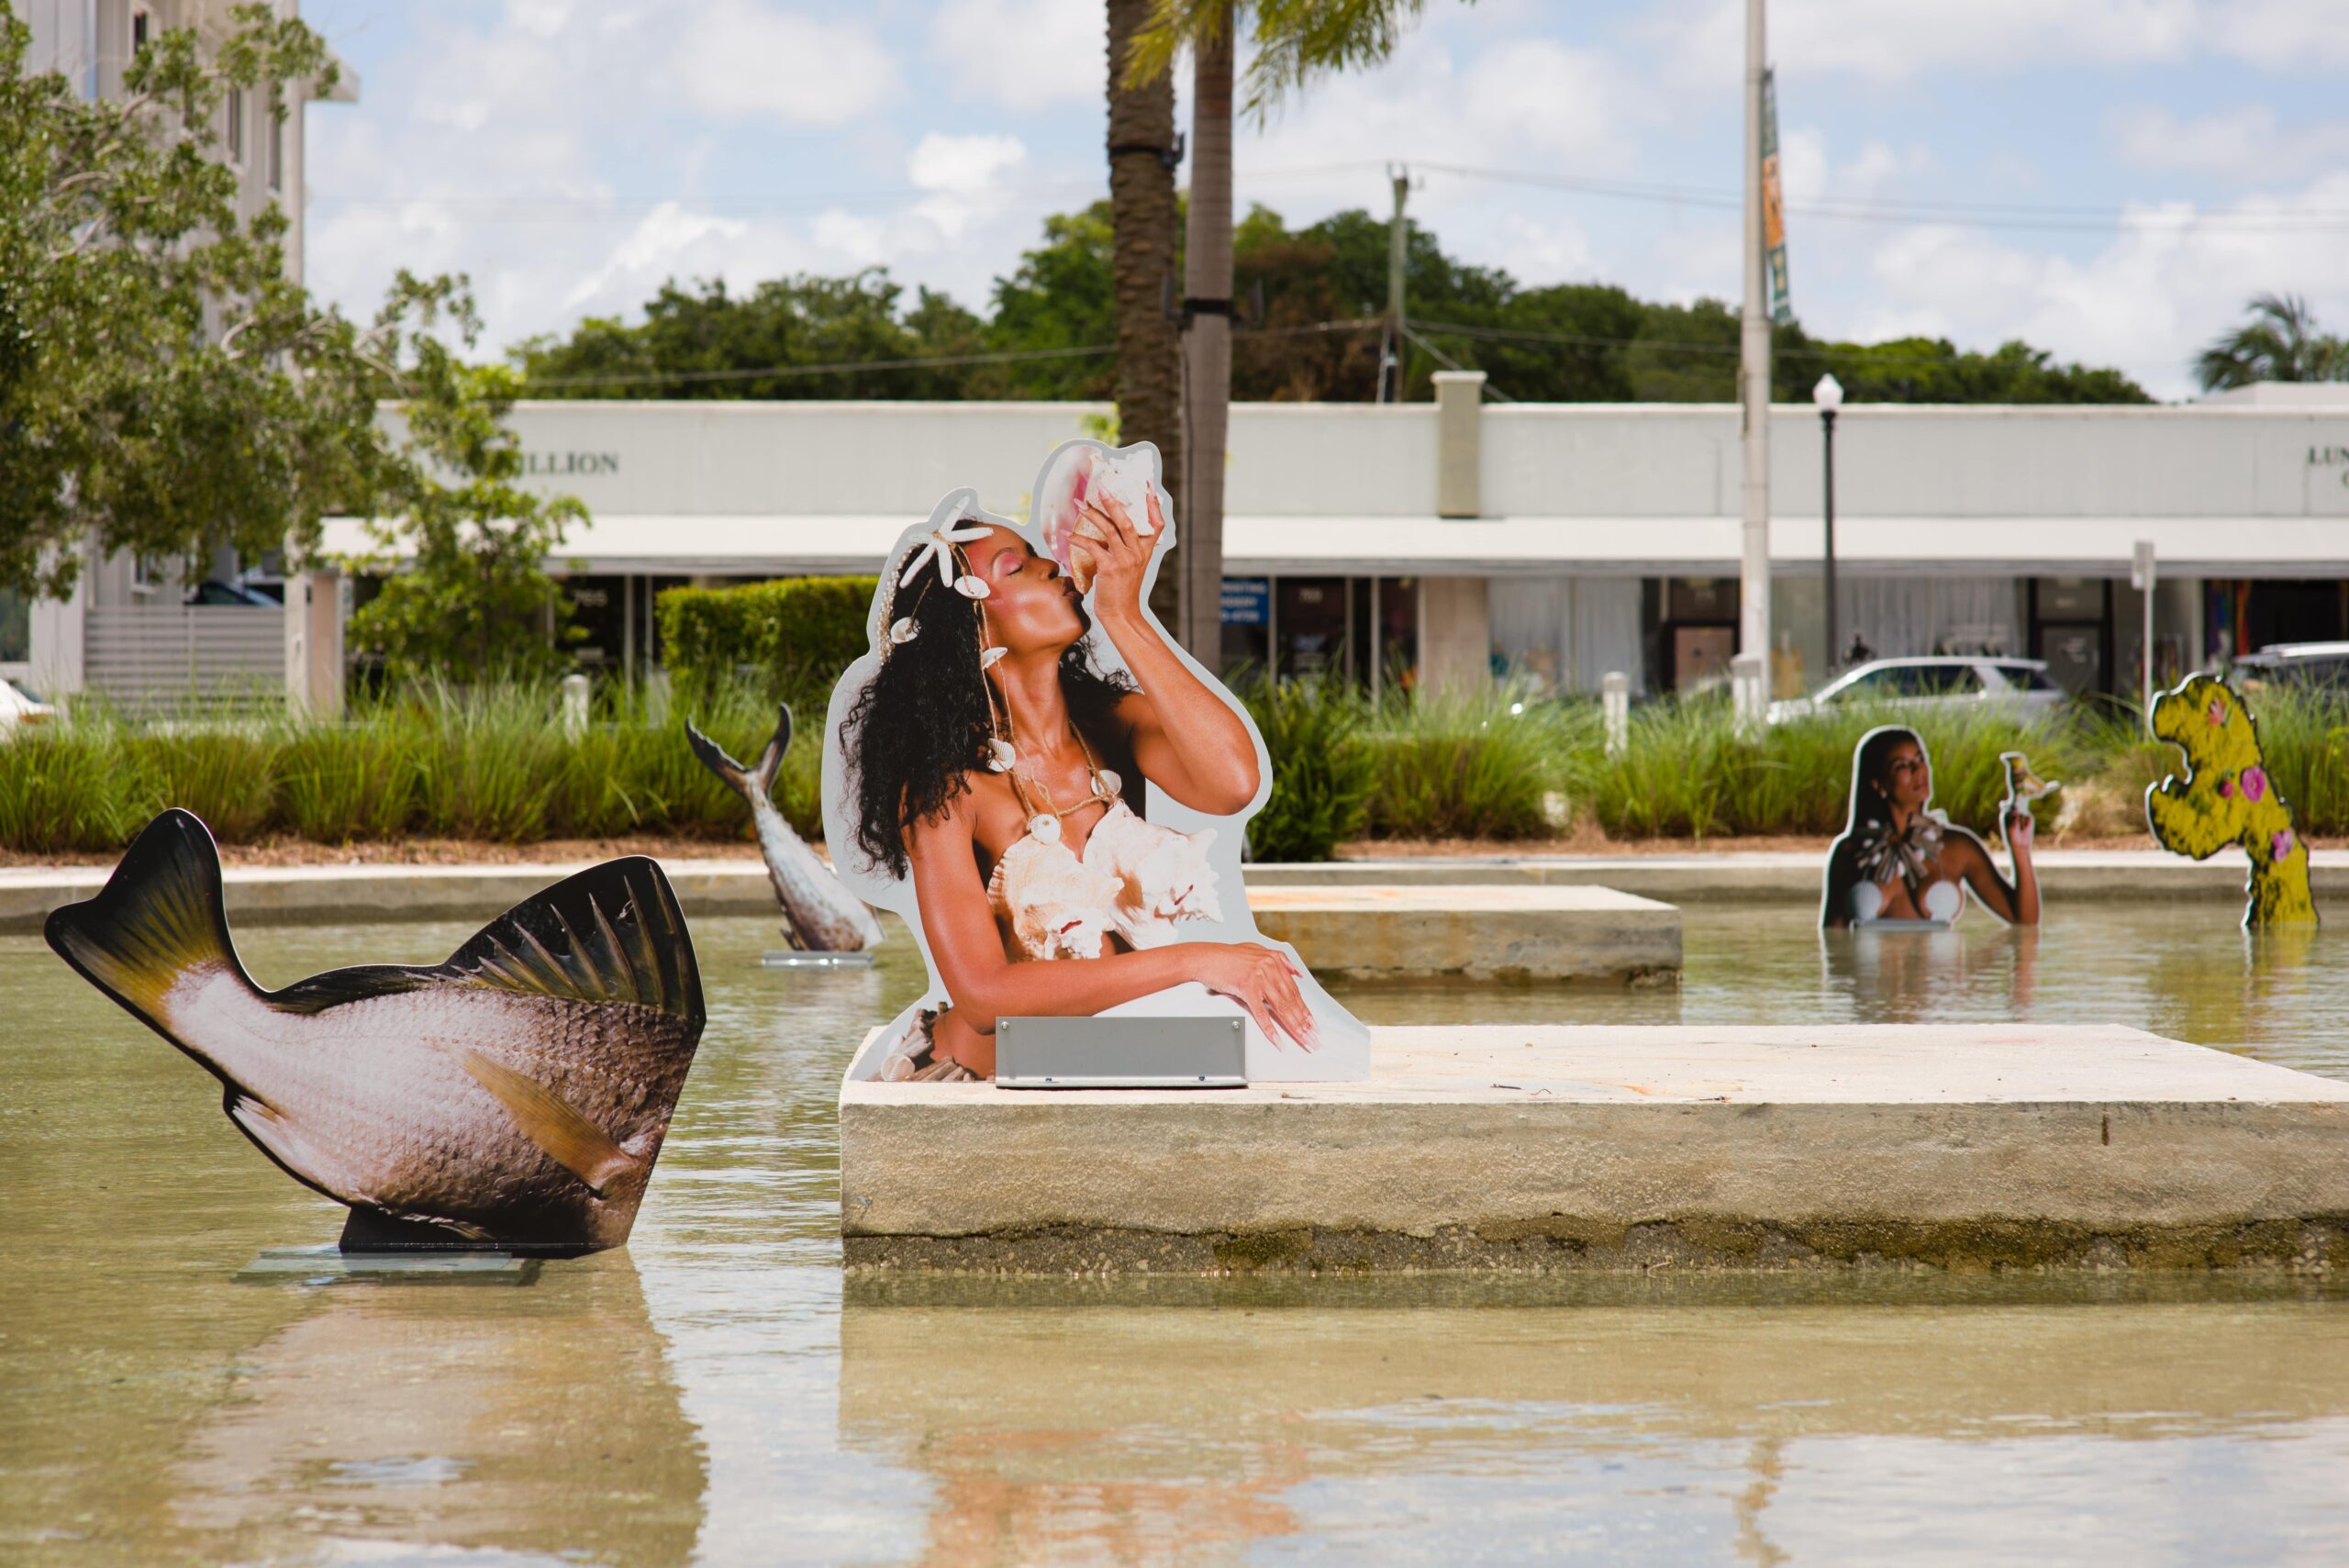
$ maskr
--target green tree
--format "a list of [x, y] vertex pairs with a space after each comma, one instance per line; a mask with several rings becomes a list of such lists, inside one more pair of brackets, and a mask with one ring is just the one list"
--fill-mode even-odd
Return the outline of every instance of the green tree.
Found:
[[284, 268], [285, 217], [273, 206], [248, 224], [236, 215], [237, 179], [214, 152], [220, 102], [232, 88], [264, 96], [282, 114], [291, 86], [327, 91], [336, 75], [324, 44], [298, 20], [248, 4], [229, 13], [229, 32], [207, 50], [190, 29], [164, 29], [126, 67], [124, 96], [84, 103], [61, 75], [25, 73], [30, 30], [13, 12], [0, 9], [0, 586], [61, 595], [73, 582], [85, 541], [104, 550], [183, 558], [228, 545], [248, 555], [312, 543], [328, 509], [363, 506], [395, 476], [396, 461], [373, 424], [382, 339], [313, 301]]
[[2198, 360], [2195, 370], [2204, 391], [2243, 386], [2259, 381], [2310, 382], [2349, 379], [2349, 341], [2317, 331], [2314, 316], [2301, 296], [2262, 293], [2247, 303], [2248, 320], [2213, 340]]
[[469, 294], [459, 282], [417, 283], [403, 274], [399, 287], [417, 301], [417, 324], [401, 336], [394, 374], [404, 395], [396, 410], [407, 455], [397, 512], [369, 524], [378, 552], [346, 562], [353, 570], [384, 575], [378, 595], [353, 612], [348, 631], [351, 647], [375, 654], [395, 682], [436, 676], [468, 684], [494, 675], [544, 679], [568, 663], [552, 628], [568, 627], [569, 602], [543, 563], [561, 548], [567, 527], [586, 520], [585, 508], [573, 496], [544, 497], [523, 487], [524, 454], [502, 419], [523, 386], [521, 375], [507, 366], [467, 364], [433, 328], [444, 321], [465, 348], [474, 344], [479, 324]]
[[[1117, 339], [1117, 287], [1113, 272], [1110, 203], [1103, 200], [1076, 214], [1048, 217], [1044, 224], [1044, 244], [1026, 253], [1011, 276], [996, 281], [993, 317], [986, 337], [997, 351], [1037, 352], [1106, 345]], [[987, 368], [1000, 373], [974, 378], [980, 384], [1018, 388], [1016, 395], [1050, 398], [1106, 399], [1115, 392], [1117, 370], [1113, 356], [1071, 356]]]

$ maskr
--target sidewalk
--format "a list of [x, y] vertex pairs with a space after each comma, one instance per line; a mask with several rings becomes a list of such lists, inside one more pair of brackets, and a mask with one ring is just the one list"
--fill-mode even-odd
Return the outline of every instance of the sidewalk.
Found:
[[[1808, 902], [1820, 896], [1821, 858], [1786, 852], [1717, 852], [1686, 856], [1460, 856], [1251, 865], [1246, 879], [1256, 886], [1597, 885], [1681, 906]], [[228, 868], [224, 873], [229, 914], [240, 924], [325, 924], [402, 920], [486, 920], [584, 864], [505, 863], [443, 866], [379, 865]], [[2037, 855], [2043, 890], [2051, 902], [2195, 899], [2242, 900], [2246, 872], [2242, 857], [2232, 852], [2198, 864], [2155, 851], [2048, 851]], [[762, 862], [744, 857], [662, 860], [688, 916], [774, 916], [776, 904]], [[104, 866], [0, 868], [0, 932], [38, 932], [50, 909], [92, 896], [109, 874]], [[2312, 851], [2312, 880], [2320, 906], [2349, 903], [2349, 849]]]

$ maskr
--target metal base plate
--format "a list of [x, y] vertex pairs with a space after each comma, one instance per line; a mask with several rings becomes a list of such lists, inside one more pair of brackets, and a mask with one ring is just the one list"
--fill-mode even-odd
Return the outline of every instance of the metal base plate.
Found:
[[793, 950], [768, 950], [762, 954], [762, 967], [772, 969], [860, 969], [873, 967], [875, 956], [869, 951], [830, 952]]
[[345, 1252], [333, 1243], [309, 1247], [264, 1249], [234, 1278], [237, 1284], [324, 1284], [360, 1279], [525, 1285], [537, 1280], [543, 1260], [498, 1251], [412, 1251], [397, 1252]]
[[1230, 1017], [1039, 1017], [997, 1018], [996, 1033], [996, 1087], [1019, 1089], [1242, 1087], [1246, 1085], [1244, 1022]]

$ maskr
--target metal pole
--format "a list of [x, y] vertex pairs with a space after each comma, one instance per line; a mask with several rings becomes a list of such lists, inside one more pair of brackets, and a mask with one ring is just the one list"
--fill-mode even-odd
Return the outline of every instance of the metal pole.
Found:
[[1765, 0], [1747, 0], [1744, 163], [1744, 253], [1741, 348], [1741, 400], [1742, 414], [1742, 540], [1741, 579], [1741, 651], [1753, 660], [1754, 677], [1737, 690], [1754, 711], [1739, 714], [1742, 720], [1759, 723], [1769, 695], [1770, 597], [1768, 435], [1771, 344], [1765, 264], [1765, 224], [1761, 167], [1763, 79], [1766, 64]]
[[1837, 669], [1839, 659], [1839, 636], [1834, 525], [1835, 518], [1834, 462], [1833, 443], [1836, 412], [1831, 409], [1821, 411], [1824, 434], [1824, 569], [1826, 648], [1823, 673], [1831, 678]]
[[1408, 167], [1389, 165], [1393, 201], [1389, 247], [1386, 321], [1382, 336], [1378, 402], [1385, 403], [1401, 401], [1400, 360], [1405, 306], [1405, 271], [1407, 250], [1406, 207], [1409, 184]]

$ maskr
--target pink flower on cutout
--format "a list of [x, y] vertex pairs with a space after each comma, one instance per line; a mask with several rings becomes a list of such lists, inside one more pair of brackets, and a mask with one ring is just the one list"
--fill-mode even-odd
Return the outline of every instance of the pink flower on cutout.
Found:
[[2289, 828], [2275, 832], [2272, 841], [2273, 859], [2279, 862], [2289, 857], [2295, 847], [2295, 836]]
[[2250, 801], [2256, 802], [2262, 799], [2266, 791], [2267, 780], [2263, 768], [2254, 766], [2243, 771], [2241, 776], [2244, 795]]
[[2226, 720], [2227, 713], [2226, 704], [2223, 699], [2213, 699], [2207, 711], [2207, 720], [2209, 725], [2214, 728], [2223, 726]]
[[2217, 792], [2221, 798], [2232, 798], [2234, 784], [2232, 775], [2221, 775], [2216, 786]]

